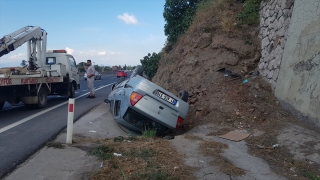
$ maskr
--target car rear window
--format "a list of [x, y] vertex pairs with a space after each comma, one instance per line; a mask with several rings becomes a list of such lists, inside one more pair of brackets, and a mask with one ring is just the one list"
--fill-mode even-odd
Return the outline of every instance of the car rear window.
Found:
[[124, 116], [123, 117], [124, 120], [138, 128], [142, 130], [142, 131], [148, 129], [154, 129], [158, 132], [156, 133], [162, 133], [168, 130], [168, 128], [158, 123], [157, 123], [149, 118], [137, 112], [130, 108], [128, 108], [128, 109]]

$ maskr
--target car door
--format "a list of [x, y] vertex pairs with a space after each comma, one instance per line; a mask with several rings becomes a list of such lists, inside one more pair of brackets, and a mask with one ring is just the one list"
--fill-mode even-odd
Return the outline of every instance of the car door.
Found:
[[68, 56], [68, 57], [70, 64], [72, 74], [71, 77], [73, 79], [78, 83], [79, 83], [79, 74], [78, 69], [76, 65], [76, 62], [72, 56]]
[[114, 89], [113, 95], [112, 112], [113, 116], [116, 121], [121, 119], [123, 111], [122, 113], [122, 111], [121, 106], [125, 105], [122, 103], [124, 90], [123, 89], [123, 85], [118, 85], [116, 89]]

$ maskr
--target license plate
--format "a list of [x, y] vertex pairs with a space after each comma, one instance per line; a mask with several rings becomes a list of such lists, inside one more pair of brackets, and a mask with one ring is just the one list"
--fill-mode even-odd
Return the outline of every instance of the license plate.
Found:
[[157, 95], [157, 96], [166, 101], [174, 105], [176, 105], [177, 101], [177, 100], [162, 92], [158, 90], [154, 93]]

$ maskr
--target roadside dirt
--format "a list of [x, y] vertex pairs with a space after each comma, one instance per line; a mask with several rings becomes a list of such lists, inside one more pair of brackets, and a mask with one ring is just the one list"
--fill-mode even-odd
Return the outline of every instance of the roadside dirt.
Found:
[[[245, 140], [245, 145], [243, 146], [252, 157], [261, 157], [271, 170], [265, 173], [281, 175], [277, 179], [320, 179], [320, 139], [314, 137], [320, 137], [319, 128], [309, 124], [301, 119], [296, 118], [291, 112], [283, 108], [274, 95], [269, 85], [258, 75], [257, 64], [260, 58], [260, 41], [257, 36], [258, 32], [257, 27], [247, 26], [233, 26], [236, 20], [231, 18], [227, 20], [216, 14], [217, 9], [230, 17], [235, 17], [243, 4], [218, 1], [220, 5], [212, 5], [198, 14], [190, 28], [177, 42], [169, 52], [163, 50], [157, 73], [153, 79], [155, 83], [177, 94], [181, 90], [188, 90], [189, 96], [190, 112], [184, 123], [184, 131], [177, 132], [180, 142], [185, 142], [177, 145], [178, 141], [173, 141], [175, 147], [189, 156], [184, 162], [200, 169], [194, 174], [198, 179], [209, 173], [205, 167], [213, 167], [213, 174], [218, 172], [224, 180], [223, 174], [232, 177], [255, 179], [270, 179], [270, 177], [258, 177], [250, 174], [251, 169], [246, 168], [245, 163], [239, 163], [226, 153], [231, 147], [220, 149], [221, 153], [214, 151], [213, 155], [202, 153], [203, 144], [209, 140], [214, 142], [218, 140], [217, 136], [236, 129], [253, 134]], [[227, 161], [234, 165], [229, 167], [229, 171], [225, 171], [218, 163], [209, 163], [214, 161], [218, 162]], [[192, 161], [196, 155], [204, 159], [209, 157], [213, 159], [204, 166], [196, 160]], [[195, 133], [196, 141], [186, 137], [190, 134]], [[205, 131], [200, 127], [211, 127]], [[238, 169], [237, 173], [233, 172], [231, 168]], [[258, 175], [264, 173], [257, 170]], [[188, 148], [194, 149], [190, 153]], [[214, 154], [225, 154], [220, 156]], [[224, 23], [226, 21], [234, 21]]]

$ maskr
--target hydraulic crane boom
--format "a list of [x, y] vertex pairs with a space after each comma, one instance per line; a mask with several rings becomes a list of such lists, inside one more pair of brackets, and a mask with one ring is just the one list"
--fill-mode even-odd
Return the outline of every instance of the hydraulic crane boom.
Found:
[[27, 56], [29, 64], [28, 70], [35, 70], [39, 68], [39, 67], [43, 67], [43, 63], [41, 62], [45, 61], [46, 47], [46, 40], [47, 32], [46, 32], [38, 26], [26, 26], [12, 33], [5, 36], [1, 39], [0, 40], [0, 57], [14, 50], [19, 47], [26, 42], [27, 42]]

